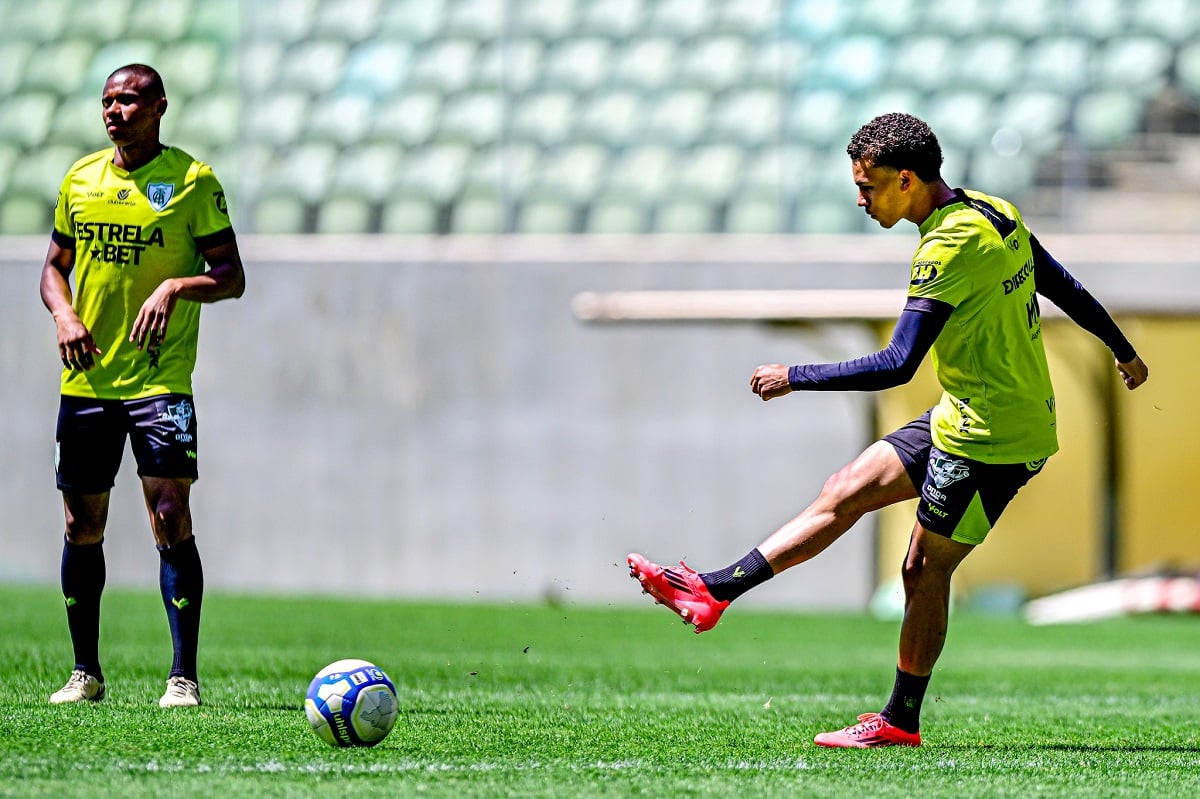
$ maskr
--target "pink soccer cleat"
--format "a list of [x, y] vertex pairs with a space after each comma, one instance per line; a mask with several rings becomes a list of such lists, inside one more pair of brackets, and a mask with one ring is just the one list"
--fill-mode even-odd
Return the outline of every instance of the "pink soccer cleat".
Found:
[[665, 568], [648, 560], [640, 554], [630, 553], [627, 558], [631, 576], [639, 581], [644, 591], [654, 597], [657, 603], [665, 605], [683, 619], [684, 623], [693, 625], [697, 634], [714, 628], [722, 613], [729, 605], [729, 601], [717, 601], [711, 594], [697, 572], [680, 562], [681, 569]]
[[821, 733], [815, 737], [814, 741], [818, 746], [838, 748], [870, 748], [890, 746], [909, 746], [914, 747], [922, 745], [920, 733], [909, 733], [889, 723], [878, 713], [865, 713], [858, 717], [859, 723], [838, 731]]

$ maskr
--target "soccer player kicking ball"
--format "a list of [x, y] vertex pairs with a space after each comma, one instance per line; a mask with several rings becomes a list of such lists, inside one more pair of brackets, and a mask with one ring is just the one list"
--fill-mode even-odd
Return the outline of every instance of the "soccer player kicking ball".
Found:
[[1079, 326], [1095, 335], [1114, 353], [1117, 371], [1130, 390], [1148, 378], [1148, 369], [1104, 308], [1040, 245], [1011, 203], [975, 191], [951, 188], [941, 177], [942, 152], [935, 135], [925, 123], [911, 115], [895, 113], [876, 117], [854, 134], [847, 147], [860, 206], [885, 229], [904, 219], [918, 226], [921, 238], [913, 259], [907, 301], [885, 350], [842, 363], [758, 366], [751, 377], [750, 388], [765, 401], [796, 391], [881, 390], [909, 382], [928, 351], [944, 393], [935, 407], [872, 445], [827, 481], [815, 501], [743, 558], [725, 569], [700, 574], [684, 565], [664, 568], [635, 553], [628, 556], [630, 572], [648, 593], [702, 632], [714, 627], [731, 601], [782, 571], [817, 556], [866, 513], [907, 499], [920, 498], [908, 552], [901, 571], [906, 597], [893, 695], [881, 711], [862, 714], [854, 725], [815, 736], [818, 746], [859, 748], [920, 744], [919, 719], [924, 693], [946, 637], [951, 576], [958, 565], [984, 539], [1008, 503], [1057, 450], [1054, 395], [1042, 341], [1038, 294], [1051, 300]]
[[242, 296], [244, 273], [222, 188], [207, 165], [159, 141], [160, 121], [168, 105], [161, 76], [148, 65], [132, 64], [114, 71], [102, 88], [102, 118], [114, 146], [87, 156], [72, 165], [60, 187], [51, 240], [41, 276], [41, 299], [54, 317], [63, 368], [55, 454], [57, 485], [62, 494], [66, 525], [60, 576], [76, 664], [66, 684], [49, 698], [55, 704], [102, 700], [106, 689], [98, 652], [100, 603], [105, 581], [103, 542], [111, 492], [127, 437], [134, 454], [160, 562], [160, 587], [173, 641], [174, 658], [160, 707], [193, 707], [201, 704], [196, 662], [203, 589], [202, 567], [192, 530], [190, 488], [197, 475], [197, 434], [191, 379], [196, 359], [200, 304]]

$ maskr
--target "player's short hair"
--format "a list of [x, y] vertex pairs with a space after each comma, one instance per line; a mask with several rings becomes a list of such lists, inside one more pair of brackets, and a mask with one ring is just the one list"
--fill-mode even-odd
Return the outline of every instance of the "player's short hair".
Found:
[[868, 166], [885, 166], [897, 169], [909, 169], [925, 182], [930, 182], [940, 179], [940, 172], [943, 161], [943, 154], [936, 136], [927, 124], [913, 115], [902, 113], [888, 113], [876, 117], [861, 127], [851, 138], [847, 147], [847, 152], [852, 160], [860, 162]]
[[165, 88], [160, 74], [153, 68], [140, 62], [119, 67], [110, 74], [108, 80], [122, 74], [130, 73], [139, 75], [147, 80], [146, 92], [160, 98], [166, 98]]

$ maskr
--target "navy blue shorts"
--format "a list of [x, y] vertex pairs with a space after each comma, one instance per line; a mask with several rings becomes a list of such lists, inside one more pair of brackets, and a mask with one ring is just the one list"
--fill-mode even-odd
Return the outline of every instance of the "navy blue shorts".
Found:
[[920, 417], [883, 438], [895, 449], [920, 496], [917, 511], [917, 519], [926, 529], [965, 544], [976, 545], [982, 542], [1020, 488], [1041, 471], [1046, 460], [1014, 464], [990, 464], [943, 452], [932, 444], [929, 410]]
[[105, 400], [61, 395], [56, 437], [55, 465], [58, 490], [79, 495], [106, 493], [114, 485], [127, 437], [137, 463], [139, 476], [194, 480], [198, 479], [197, 460], [197, 425], [192, 397], [181, 394], [169, 394], [137, 400]]

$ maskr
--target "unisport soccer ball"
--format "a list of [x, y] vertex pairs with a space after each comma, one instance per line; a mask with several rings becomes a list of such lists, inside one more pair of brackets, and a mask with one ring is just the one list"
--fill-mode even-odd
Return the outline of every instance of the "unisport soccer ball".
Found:
[[322, 669], [311, 681], [305, 699], [306, 716], [317, 735], [331, 745], [343, 747], [354, 746], [373, 746], [383, 740], [393, 728], [398, 714], [398, 703], [394, 684], [380, 668], [366, 660], [346, 659], [334, 662]]

